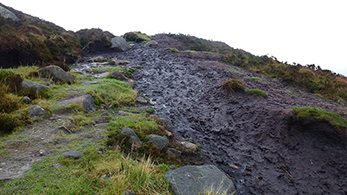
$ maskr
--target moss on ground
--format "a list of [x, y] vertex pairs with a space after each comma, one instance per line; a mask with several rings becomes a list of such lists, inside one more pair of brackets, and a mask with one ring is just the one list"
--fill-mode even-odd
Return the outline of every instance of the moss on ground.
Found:
[[316, 108], [310, 107], [295, 107], [294, 109], [293, 107], [294, 114], [294, 118], [299, 121], [324, 121], [328, 122], [333, 126], [338, 127], [347, 128], [347, 119], [344, 118], [340, 115], [336, 113], [328, 112], [327, 111]]
[[247, 88], [246, 93], [254, 96], [259, 96], [267, 98], [268, 97], [267, 93], [259, 89], [248, 89]]
[[238, 79], [231, 79], [227, 81], [226, 81], [222, 84], [222, 88], [228, 91], [234, 93], [232, 92], [245, 91], [246, 88], [243, 81]]

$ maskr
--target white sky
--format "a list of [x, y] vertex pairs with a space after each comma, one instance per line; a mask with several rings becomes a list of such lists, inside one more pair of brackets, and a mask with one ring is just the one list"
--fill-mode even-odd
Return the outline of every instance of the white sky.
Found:
[[295, 62], [303, 65], [310, 64], [320, 65], [324, 69], [329, 69], [337, 73], [347, 75], [347, 62], [345, 58], [347, 54], [347, 1], [343, 0], [239, 0], [216, 0], [212, 1], [192, 0], [176, 0], [172, 1], [156, 0], [121, 0], [100, 0], [96, 1], [66, 0], [53, 1], [43, 0], [0, 0], [3, 4], [26, 13], [54, 23], [66, 29], [75, 31], [86, 28], [99, 28], [107, 30], [116, 35], [121, 35], [130, 31], [140, 31], [150, 35], [161, 33], [179, 33], [188, 34], [202, 38], [225, 42], [232, 47], [242, 49], [256, 55], [273, 55], [281, 61]]

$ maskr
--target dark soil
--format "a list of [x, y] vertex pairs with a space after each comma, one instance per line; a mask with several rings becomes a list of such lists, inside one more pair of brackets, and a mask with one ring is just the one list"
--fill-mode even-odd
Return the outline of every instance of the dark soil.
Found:
[[[304, 125], [293, 122], [291, 108], [298, 106], [311, 106], [342, 114], [346, 114], [346, 104], [322, 99], [313, 94], [307, 93], [285, 83], [256, 74], [240, 68], [217, 62], [219, 58], [217, 54], [172, 52], [164, 48], [173, 47], [183, 50], [188, 49], [177, 41], [164, 35], [158, 35], [153, 37], [159, 44], [158, 48], [147, 47], [142, 44], [137, 44], [130, 50], [123, 53], [109, 54], [109, 57], [131, 61], [130, 66], [142, 66], [134, 75], [137, 90], [156, 103], [155, 109], [158, 116], [166, 118], [170, 126], [183, 138], [190, 139], [194, 142], [201, 144], [203, 150], [207, 151], [211, 158], [213, 163], [228, 174], [235, 184], [239, 194], [347, 194], [347, 143], [345, 138], [334, 134], [334, 129], [327, 123], [316, 123]], [[268, 98], [252, 96], [242, 92], [230, 93], [221, 88], [222, 83], [232, 78], [243, 79], [248, 88], [260, 89], [268, 93]], [[251, 77], [260, 77], [256, 79]]]

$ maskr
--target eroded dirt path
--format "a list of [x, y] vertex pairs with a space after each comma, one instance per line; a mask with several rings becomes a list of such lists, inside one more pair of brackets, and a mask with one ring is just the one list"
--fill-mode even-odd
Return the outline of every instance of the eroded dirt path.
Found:
[[[131, 61], [130, 66], [143, 66], [135, 74], [136, 87], [139, 92], [144, 94], [155, 103], [156, 114], [167, 119], [168, 122], [181, 137], [191, 139], [202, 146], [210, 155], [213, 163], [217, 165], [229, 175], [236, 185], [239, 194], [347, 194], [347, 146], [345, 140], [338, 140], [319, 130], [326, 128], [330, 129], [329, 125], [323, 123], [315, 126], [309, 125], [304, 127], [293, 124], [290, 111], [294, 106], [309, 106], [316, 107], [342, 114], [346, 112], [346, 104], [337, 104], [327, 100], [323, 100], [311, 94], [306, 93], [278, 81], [259, 76], [241, 69], [223, 64], [210, 60], [205, 60], [200, 54], [174, 53], [164, 49], [173, 45], [177, 48], [184, 49], [174, 40], [164, 36], [155, 36], [154, 40], [158, 41], [160, 48], [152, 48], [141, 45], [136, 45], [130, 50], [124, 53], [111, 54], [118, 59]], [[229, 94], [221, 88], [222, 82], [232, 78], [244, 79], [248, 88], [262, 89], [270, 96], [266, 99], [261, 97], [254, 97], [241, 93]], [[252, 79], [252, 77], [262, 77], [259, 79]], [[286, 91], [291, 89], [292, 95]]]

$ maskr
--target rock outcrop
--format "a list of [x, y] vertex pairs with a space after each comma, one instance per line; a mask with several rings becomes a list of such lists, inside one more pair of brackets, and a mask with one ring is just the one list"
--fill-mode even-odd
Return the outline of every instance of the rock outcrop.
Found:
[[165, 174], [165, 178], [169, 181], [171, 187], [175, 195], [196, 195], [209, 193], [218, 194], [225, 194], [230, 195], [235, 194], [236, 191], [233, 182], [221, 171], [217, 167], [213, 165], [205, 165], [201, 166], [186, 166], [176, 169], [170, 171]]
[[169, 140], [166, 138], [159, 135], [151, 134], [152, 135], [148, 135], [148, 137], [150, 141], [152, 144], [160, 149], [162, 149], [168, 146], [169, 144]]
[[0, 6], [0, 16], [5, 18], [12, 19], [14, 21], [20, 21], [20, 20], [15, 14], [4, 7]]
[[41, 76], [47, 78], [51, 78], [55, 81], [62, 82], [70, 82], [74, 81], [74, 77], [73, 76], [69, 74], [61, 68], [58, 66], [52, 65], [39, 69], [38, 71], [40, 75]]

